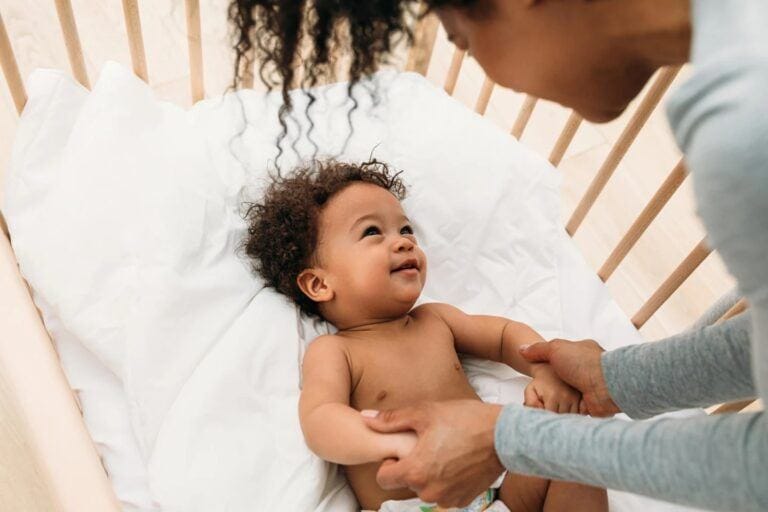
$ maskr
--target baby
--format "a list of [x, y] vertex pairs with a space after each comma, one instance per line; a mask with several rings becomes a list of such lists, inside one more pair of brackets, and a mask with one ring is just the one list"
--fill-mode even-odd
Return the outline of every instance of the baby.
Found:
[[[306, 313], [326, 320], [338, 328], [337, 334], [321, 336], [311, 343], [303, 360], [303, 383], [299, 407], [301, 426], [309, 448], [325, 460], [341, 464], [362, 508], [378, 510], [384, 501], [414, 498], [410, 490], [386, 491], [376, 484], [376, 472], [383, 459], [405, 457], [416, 443], [415, 433], [379, 434], [367, 428], [358, 410], [369, 409], [385, 410], [430, 400], [479, 399], [467, 379], [456, 353], [502, 362], [533, 378], [525, 392], [525, 404], [564, 413], [579, 413], [580, 394], [558, 379], [549, 366], [525, 362], [517, 348], [543, 339], [526, 324], [499, 317], [466, 314], [451, 305], [432, 303], [413, 308], [425, 284], [428, 261], [400, 204], [406, 190], [401, 181], [385, 164], [374, 161], [356, 165], [327, 160], [294, 171], [289, 177], [276, 177], [260, 203], [252, 204], [248, 210], [249, 234], [245, 247], [256, 271], [273, 287], [294, 301]], [[561, 510], [598, 512], [607, 509], [606, 491], [586, 486], [515, 474], [506, 474], [497, 496], [511, 511]], [[478, 511], [495, 498], [490, 491], [474, 501]]]

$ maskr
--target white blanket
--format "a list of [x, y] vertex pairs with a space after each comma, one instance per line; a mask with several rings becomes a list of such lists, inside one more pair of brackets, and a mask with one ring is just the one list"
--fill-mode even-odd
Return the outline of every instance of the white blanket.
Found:
[[[305, 345], [326, 327], [300, 318], [291, 304], [262, 285], [235, 254], [244, 233], [240, 204], [258, 193], [268, 170], [274, 169], [278, 98], [246, 91], [202, 102], [189, 111], [156, 100], [147, 86], [118, 64], [108, 64], [90, 94], [57, 71], [39, 70], [28, 80], [29, 102], [20, 123], [6, 189], [5, 210], [18, 260], [59, 348], [71, 383], [80, 391], [85, 418], [126, 510], [208, 511], [215, 510], [354, 510], [354, 498], [334, 468], [315, 457], [304, 445], [298, 423], [299, 365]], [[545, 336], [595, 337], [608, 347], [637, 342], [641, 339], [561, 232], [556, 172], [545, 161], [417, 75], [378, 74], [381, 104], [375, 107], [361, 94], [352, 137], [341, 158], [360, 161], [372, 154], [402, 169], [411, 193], [404, 204], [430, 261], [430, 275], [423, 299], [449, 302], [469, 312], [503, 315], [529, 323]], [[322, 154], [337, 154], [348, 134], [345, 84], [317, 89], [318, 102], [312, 107], [313, 137]], [[468, 360], [469, 377], [485, 400], [521, 402], [525, 378], [500, 365]], [[613, 510], [648, 510], [649, 500], [611, 493]], [[288, 168], [299, 159], [287, 145], [280, 166]], [[312, 156], [314, 147], [303, 138], [297, 145], [301, 157]], [[305, 97], [295, 94], [298, 111], [303, 112]], [[296, 123], [292, 121], [289, 141], [296, 138]]]

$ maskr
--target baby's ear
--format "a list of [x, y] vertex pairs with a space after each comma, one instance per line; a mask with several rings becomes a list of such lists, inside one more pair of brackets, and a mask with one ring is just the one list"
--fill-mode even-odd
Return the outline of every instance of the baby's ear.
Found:
[[310, 268], [302, 271], [297, 278], [297, 283], [301, 291], [310, 299], [318, 303], [330, 301], [333, 297], [334, 293], [326, 279], [325, 273], [322, 269]]

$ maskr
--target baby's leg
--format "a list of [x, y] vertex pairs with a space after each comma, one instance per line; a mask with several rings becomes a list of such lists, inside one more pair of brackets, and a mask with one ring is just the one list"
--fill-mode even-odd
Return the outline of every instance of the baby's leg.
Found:
[[503, 481], [499, 491], [499, 499], [513, 512], [608, 512], [607, 495], [605, 489], [569, 482], [555, 481], [533, 476], [508, 473]]
[[548, 489], [550, 485], [550, 480], [538, 477], [520, 474], [507, 473], [499, 490], [499, 499], [509, 508], [510, 512], [542, 512], [548, 495]]
[[577, 483], [558, 481], [550, 481], [546, 498], [543, 509], [544, 512], [608, 512], [608, 506], [607, 493], [605, 489], [599, 488]]

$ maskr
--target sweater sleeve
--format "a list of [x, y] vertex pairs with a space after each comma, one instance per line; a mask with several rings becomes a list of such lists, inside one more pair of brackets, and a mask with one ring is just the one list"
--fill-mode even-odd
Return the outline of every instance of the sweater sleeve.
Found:
[[738, 414], [641, 421], [590, 418], [576, 415], [561, 415], [517, 405], [508, 405], [503, 410], [496, 427], [496, 450], [502, 463], [511, 471], [568, 481], [573, 481], [646, 495], [666, 501], [724, 511], [762, 511], [768, 508], [768, 418], [764, 413]]
[[751, 326], [751, 313], [747, 312], [719, 325], [688, 331], [664, 340], [625, 347], [604, 353], [602, 357], [602, 367], [610, 395], [622, 411], [633, 418], [646, 418], [673, 410], [694, 407], [700, 407], [735, 400], [755, 397], [756, 393], [752, 378], [750, 338]]

